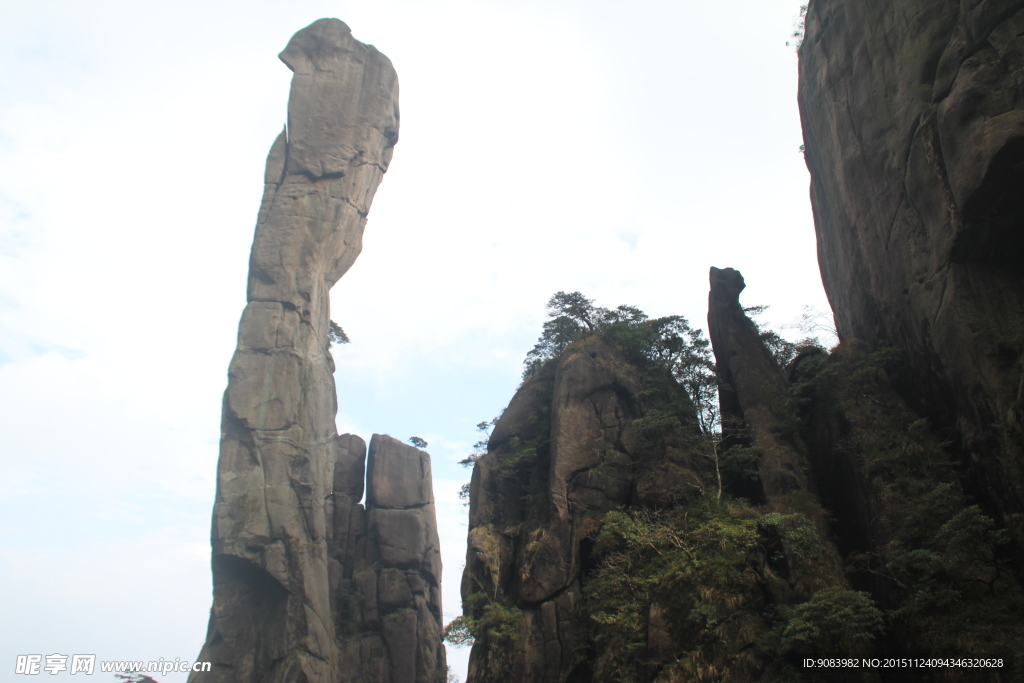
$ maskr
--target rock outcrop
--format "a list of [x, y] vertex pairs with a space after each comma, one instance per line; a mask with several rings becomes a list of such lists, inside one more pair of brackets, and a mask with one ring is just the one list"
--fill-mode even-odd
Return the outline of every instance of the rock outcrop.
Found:
[[[708, 322], [716, 361], [722, 438], [700, 426], [710, 406], [697, 378], [708, 369], [702, 338], [691, 334], [688, 346], [660, 321], [637, 318], [605, 324], [534, 368], [496, 424], [485, 453], [476, 462], [470, 487], [470, 523], [461, 626], [474, 639], [468, 683], [648, 680], [656, 683], [713, 678], [732, 681], [821, 680], [800, 666], [801, 657], [834, 651], [849, 656], [990, 652], [1009, 661], [1024, 641], [1024, 592], [1007, 568], [1005, 531], [968, 498], [950, 462], [940, 433], [892, 388], [901, 366], [895, 355], [849, 339], [831, 353], [806, 343], [784, 369], [738, 301], [744, 280], [735, 269], [711, 269]], [[848, 670], [827, 680], [887, 681], [885, 672]]]
[[[719, 374], [722, 441], [694, 440], [682, 402], [652, 402], [645, 366], [599, 335], [571, 346], [519, 389], [474, 471], [463, 608], [476, 637], [469, 681], [820, 680], [797, 657], [824, 652], [935, 655], [989, 652], [1005, 661], [1004, 671], [941, 672], [952, 679], [1003, 680], [1024, 649], [1024, 269], [1024, 3], [1020, 0], [809, 0], [800, 59], [799, 97], [821, 269], [842, 342], [833, 352], [805, 344], [785, 369], [779, 365], [737, 300], [745, 284], [737, 271], [712, 269], [708, 322]], [[889, 680], [889, 671], [830, 671], [827, 680]], [[708, 458], [721, 476], [720, 496], [709, 495]], [[901, 680], [932, 680], [935, 671], [892, 672]], [[618, 340], [643, 338], [637, 326]]]
[[760, 341], [758, 328], [746, 315], [739, 302], [739, 295], [746, 286], [742, 275], [732, 268], [720, 269], [712, 267], [710, 273], [708, 328], [720, 380], [720, 400], [723, 435], [726, 442], [741, 442], [748, 447], [756, 445], [760, 452], [758, 465], [760, 490], [751, 492], [753, 500], [763, 500], [779, 511], [789, 512], [799, 509], [799, 495], [811, 491], [808, 457], [805, 446], [797, 435], [784, 429], [787, 422], [792, 423], [792, 416], [787, 414], [787, 389], [782, 371], [768, 349]]
[[[341, 680], [362, 683], [443, 683], [447, 667], [442, 639], [441, 564], [429, 455], [388, 436], [373, 435], [366, 464], [366, 506], [359, 504], [365, 446], [360, 438], [344, 435], [345, 449], [335, 469], [335, 488], [331, 502], [333, 522], [328, 541], [330, 556], [329, 573], [337, 636], [341, 654]], [[342, 474], [341, 462], [354, 464]]]
[[[462, 591], [465, 614], [499, 624], [476, 640], [470, 658], [469, 681], [518, 681], [527, 682], [588, 680], [587, 627], [582, 583], [590, 564], [589, 554], [604, 514], [632, 503], [639, 496], [658, 495], [643, 485], [650, 467], [638, 451], [632, 425], [643, 413], [637, 396], [643, 385], [642, 373], [611, 344], [596, 336], [571, 344], [564, 353], [523, 384], [495, 426], [488, 443], [488, 452], [474, 466], [470, 495], [470, 530]], [[685, 497], [689, 490], [687, 453], [660, 454], [660, 490], [669, 496]]]
[[[720, 412], [723, 432], [723, 450], [736, 446], [753, 449], [757, 474], [753, 484], [744, 487], [744, 482], [729, 482], [731, 491], [745, 494], [755, 502], [764, 502], [768, 508], [783, 514], [798, 512], [812, 520], [823, 540], [827, 543], [829, 528], [815, 485], [808, 448], [797, 429], [796, 419], [783, 370], [760, 339], [758, 327], [748, 318], [739, 302], [739, 295], [746, 286], [742, 274], [731, 268], [719, 269], [712, 266], [710, 273], [708, 328], [719, 377]], [[838, 555], [829, 551], [830, 582], [843, 585]]]
[[[738, 481], [716, 476], [733, 454], [711, 433], [700, 431], [696, 405], [678, 380], [702, 371], [699, 336], [688, 338], [694, 358], [673, 367], [657, 351], [671, 348], [684, 355], [682, 339], [642, 320], [615, 323], [571, 344], [525, 381], [496, 424], [485, 454], [476, 462], [470, 487], [470, 530], [462, 592], [465, 624], [475, 640], [470, 660], [469, 683], [649, 680], [696, 680], [713, 674], [733, 681], [780, 680], [795, 673], [777, 651], [793, 609], [814, 600], [870, 617], [874, 608], [847, 585], [814, 482], [814, 476], [784, 375], [737, 302], [743, 278], [734, 270], [713, 271], [710, 320], [719, 369], [729, 386], [722, 389], [722, 411], [732, 422], [730, 439], [736, 449], [759, 454], [753, 473], [757, 491], [742, 491]], [[789, 651], [812, 646], [790, 635]]]
[[901, 374], [905, 366], [888, 351], [874, 352], [864, 341], [846, 340], [829, 354], [814, 348], [804, 349], [787, 368], [791, 395], [800, 409], [800, 431], [807, 443], [822, 505], [830, 511], [832, 536], [841, 553], [849, 582], [858, 590], [866, 591], [889, 616], [873, 647], [881, 654], [908, 652], [939, 655], [949, 652], [971, 652], [980, 648], [1003, 655], [1017, 667], [1016, 654], [1024, 641], [1024, 592], [1010, 570], [1009, 536], [965, 494], [964, 480], [950, 461], [950, 444], [943, 439], [943, 431], [915, 410], [895, 389], [891, 376]]
[[800, 51], [799, 99], [822, 276], [842, 339], [860, 338], [872, 348], [897, 347], [910, 364], [896, 389], [958, 445], [956, 458], [968, 488], [1016, 539], [1017, 574], [1024, 572], [1024, 268], [1024, 60], [1024, 4], [1018, 0], [869, 0], [853, 3], [836, 0], [810, 0], [807, 10], [805, 35]]
[[[354, 39], [344, 22], [325, 18], [296, 33], [280, 57], [294, 73], [288, 107], [288, 125], [273, 144], [266, 166], [265, 189], [251, 252], [247, 296], [223, 405], [222, 431], [212, 532], [214, 597], [207, 639], [198, 660], [213, 662], [213, 671], [193, 680], [233, 682], [410, 683], [444, 679], [444, 655], [438, 644], [440, 566], [427, 455], [381, 436], [371, 442], [367, 512], [361, 510], [365, 449], [359, 437], [337, 435], [334, 365], [329, 349], [329, 291], [356, 259], [372, 198], [390, 162], [399, 127], [397, 76], [386, 56]], [[363, 574], [367, 611], [380, 616], [359, 625], [375, 629], [353, 656], [347, 624], [338, 612], [346, 577], [377, 561], [380, 576]]]

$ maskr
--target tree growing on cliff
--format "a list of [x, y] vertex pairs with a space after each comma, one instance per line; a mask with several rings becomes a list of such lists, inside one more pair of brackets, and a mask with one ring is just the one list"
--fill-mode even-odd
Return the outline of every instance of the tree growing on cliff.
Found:
[[350, 339], [344, 331], [342, 327], [332, 320], [329, 320], [329, 330], [328, 335], [329, 347], [335, 344], [345, 344], [350, 343]]
[[[658, 364], [683, 377], [684, 369], [690, 366], [711, 367], [710, 345], [700, 329], [693, 329], [684, 317], [675, 315], [652, 319], [636, 306], [621, 305], [613, 309], [594, 306], [593, 301], [579, 292], [556, 292], [547, 303], [549, 319], [544, 323], [542, 334], [524, 362], [524, 379], [533, 376], [544, 363], [555, 358], [572, 343], [597, 332], [621, 346], [633, 360], [645, 364]], [[691, 380], [697, 377], [691, 373], [685, 376]]]
[[822, 311], [811, 305], [804, 305], [800, 316], [791, 323], [781, 326], [785, 329], [796, 329], [807, 336], [797, 344], [798, 347], [817, 346], [824, 349], [834, 348], [839, 342], [839, 337], [833, 317], [831, 313]]
[[773, 330], [766, 327], [755, 318], [763, 313], [769, 308], [766, 304], [742, 308], [744, 312], [757, 329], [759, 339], [769, 351], [780, 368], [784, 368], [795, 357], [798, 345], [787, 340]]
[[[785, 43], [787, 47], [792, 47], [797, 50], [801, 47], [805, 33], [806, 27], [806, 16], [808, 7], [806, 4], [802, 4], [799, 9], [798, 17], [794, 20], [794, 28], [789, 40]], [[803, 151], [803, 145], [801, 145], [801, 151]]]
[[[722, 481], [718, 446], [721, 438], [718, 402], [718, 381], [709, 341], [700, 328], [692, 328], [685, 316], [671, 315], [653, 319], [635, 306], [621, 305], [613, 309], [595, 306], [593, 300], [578, 292], [556, 292], [547, 303], [549, 318], [544, 324], [542, 333], [533, 349], [527, 354], [523, 376], [525, 380], [533, 376], [547, 363], [558, 357], [571, 343], [593, 334], [599, 334], [620, 347], [628, 358], [647, 371], [651, 382], [656, 384], [658, 376], [669, 377], [686, 391], [699, 428], [699, 443], [689, 445], [713, 462], [717, 479], [717, 498], [722, 497]], [[665, 425], [665, 419], [678, 425], [678, 417], [666, 412], [665, 416], [651, 413], [649, 422]], [[784, 342], [776, 333], [773, 337]]]
[[[490, 421], [482, 421], [476, 425], [476, 429], [485, 435], [472, 446], [474, 450], [458, 463], [464, 467], [472, 467], [482, 457], [487, 453], [488, 443], [490, 432], [497, 423], [499, 418], [497, 415]], [[460, 489], [459, 496], [465, 506], [470, 505], [470, 482], [466, 482]]]
[[536, 374], [545, 361], [555, 358], [571, 343], [595, 331], [598, 321], [598, 309], [593, 308], [593, 300], [587, 298], [579, 292], [556, 292], [547, 303], [548, 319], [543, 325], [543, 331], [535, 346], [527, 355], [523, 376], [524, 380]]
[[816, 652], [820, 653], [853, 652], [870, 644], [883, 627], [883, 614], [875, 605], [869, 594], [855, 591], [838, 586], [833, 586], [816, 592], [810, 600], [796, 607], [782, 634], [782, 646], [788, 651]]

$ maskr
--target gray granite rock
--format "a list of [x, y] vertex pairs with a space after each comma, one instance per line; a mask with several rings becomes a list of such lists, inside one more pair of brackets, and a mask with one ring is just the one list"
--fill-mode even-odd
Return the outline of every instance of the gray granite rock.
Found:
[[443, 680], [445, 658], [440, 642], [440, 561], [428, 456], [386, 437], [374, 437], [370, 450], [369, 511], [362, 507], [367, 446], [358, 436], [337, 434], [335, 424], [337, 404], [328, 339], [330, 289], [357, 258], [371, 201], [391, 158], [398, 135], [398, 82], [389, 60], [374, 48], [354, 40], [344, 22], [325, 18], [296, 33], [280, 57], [294, 73], [288, 108], [288, 127], [274, 142], [267, 160], [264, 195], [250, 257], [247, 304], [243, 312], [223, 404], [222, 434], [212, 532], [214, 597], [207, 639], [198, 660], [213, 662], [213, 672], [193, 675], [189, 680], [264, 683], [410, 682]]
[[762, 497], [771, 506], [789, 513], [793, 494], [810, 491], [810, 467], [806, 447], [797, 435], [782, 436], [781, 425], [792, 419], [786, 412], [788, 394], [784, 375], [767, 348], [760, 342], [756, 326], [746, 315], [739, 302], [739, 296], [745, 285], [742, 275], [732, 268], [719, 269], [712, 267], [710, 273], [708, 328], [721, 383], [720, 400], [724, 437], [728, 440], [739, 440], [759, 448], [762, 453], [758, 467], [762, 492], [751, 497], [756, 500]]
[[367, 473], [368, 489], [367, 503], [369, 507], [393, 509], [413, 508], [435, 503], [431, 486], [430, 458], [426, 453], [390, 437], [377, 435], [371, 442]]
[[[335, 528], [329, 552], [338, 565], [341, 578], [334, 593], [335, 619], [341, 654], [341, 681], [392, 683], [442, 683], [446, 676], [446, 655], [441, 640], [443, 629], [440, 589], [442, 570], [428, 454], [385, 435], [376, 434], [371, 438], [367, 462], [366, 510], [339, 482], [333, 495]], [[354, 459], [354, 452], [342, 452], [336, 472], [344, 459]]]
[[606, 512], [656, 500], [667, 506], [686, 497], [686, 487], [662, 455], [638, 451], [632, 423], [643, 415], [638, 395], [643, 391], [642, 370], [628, 361], [616, 345], [597, 335], [578, 341], [521, 386], [494, 427], [486, 454], [476, 462], [470, 488], [470, 522], [466, 567], [461, 588], [466, 615], [480, 619], [483, 602], [495, 602], [521, 610], [515, 639], [482, 637], [473, 644], [468, 680], [475, 683], [563, 681], [577, 680], [587, 657], [586, 617], [580, 607], [583, 601], [584, 559]]

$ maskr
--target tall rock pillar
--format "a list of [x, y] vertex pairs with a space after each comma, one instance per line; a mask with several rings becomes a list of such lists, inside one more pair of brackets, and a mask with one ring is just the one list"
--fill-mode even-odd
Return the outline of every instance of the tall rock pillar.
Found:
[[829, 526], [815, 487], [808, 448], [797, 430], [797, 417], [790, 404], [785, 375], [760, 338], [758, 328], [746, 315], [738, 299], [745, 285], [742, 275], [732, 268], [719, 269], [712, 267], [710, 273], [708, 327], [720, 380], [720, 409], [726, 446], [751, 446], [757, 455], [757, 474], [761, 491], [743, 491], [755, 500], [761, 497], [768, 508], [781, 514], [802, 513], [814, 523], [827, 549], [820, 572], [834, 583], [842, 584], [841, 562], [829, 540]]
[[793, 494], [810, 490], [806, 449], [796, 436], [781, 437], [779, 427], [791, 417], [785, 414], [786, 388], [782, 372], [769, 351], [760, 340], [757, 328], [744, 312], [738, 298], [745, 285], [742, 275], [732, 268], [719, 269], [712, 267], [710, 271], [708, 330], [721, 380], [720, 401], [724, 437], [754, 444], [761, 450], [759, 472], [765, 500], [771, 507], [791, 513]]
[[339, 658], [331, 612], [325, 501], [331, 496], [335, 461], [344, 460], [353, 444], [338, 436], [334, 422], [337, 407], [329, 342], [329, 290], [357, 258], [370, 203], [392, 156], [399, 125], [397, 76], [389, 60], [374, 48], [354, 40], [347, 25], [336, 19], [321, 19], [296, 34], [279, 57], [294, 73], [288, 107], [288, 125], [273, 144], [266, 166], [265, 190], [251, 253], [247, 296], [223, 405], [222, 430], [212, 531], [214, 597], [207, 639], [198, 660], [213, 662], [213, 673], [202, 674], [202, 681], [334, 683], [339, 680]]

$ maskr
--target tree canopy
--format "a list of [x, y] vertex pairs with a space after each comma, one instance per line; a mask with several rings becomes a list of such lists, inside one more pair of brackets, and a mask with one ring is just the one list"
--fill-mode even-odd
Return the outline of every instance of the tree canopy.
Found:
[[328, 335], [329, 347], [335, 344], [345, 344], [350, 343], [350, 339], [339, 324], [330, 319]]
[[711, 433], [717, 429], [717, 380], [709, 342], [699, 328], [692, 328], [685, 317], [676, 315], [652, 318], [635, 306], [621, 305], [613, 309], [595, 306], [593, 301], [579, 292], [556, 292], [547, 303], [549, 318], [544, 324], [542, 333], [533, 349], [527, 354], [523, 376], [524, 380], [536, 374], [545, 363], [555, 358], [572, 343], [597, 332], [618, 345], [639, 365], [664, 367], [681, 384], [697, 409], [702, 432]]

